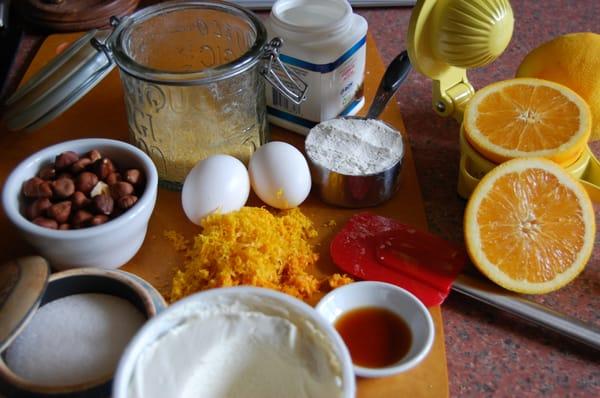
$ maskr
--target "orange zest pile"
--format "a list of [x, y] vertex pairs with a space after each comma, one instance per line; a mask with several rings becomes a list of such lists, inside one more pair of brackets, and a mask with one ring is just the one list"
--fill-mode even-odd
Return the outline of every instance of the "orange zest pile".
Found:
[[[311, 221], [296, 208], [274, 215], [264, 208], [244, 207], [238, 211], [226, 214], [214, 214], [203, 219], [201, 225], [203, 232], [194, 237], [193, 242], [186, 242], [180, 234], [172, 231], [166, 232], [166, 236], [174, 243], [175, 248], [184, 253], [184, 261], [173, 277], [170, 300], [175, 301], [195, 292], [210, 288], [249, 285], [274, 289], [305, 300], [319, 290], [320, 281], [310, 273], [318, 258], [318, 254], [314, 252], [311, 240], [318, 235]], [[353, 281], [349, 278], [334, 274], [327, 281], [332, 288]]]
[[466, 139], [477, 151], [490, 160], [499, 163], [513, 158], [526, 157], [544, 157], [563, 165], [574, 163], [584, 150], [591, 131], [591, 115], [589, 107], [585, 101], [571, 89], [556, 83], [534, 78], [517, 78], [492, 84], [478, 91], [469, 102], [465, 111], [464, 124]]
[[594, 211], [590, 200], [582, 186], [563, 169], [551, 161], [535, 158], [524, 158], [508, 161], [495, 168], [483, 178], [473, 193], [466, 208], [464, 229], [467, 249], [474, 264], [493, 281], [509, 290], [531, 294], [545, 293], [558, 289], [573, 280], [584, 268], [592, 252], [596, 232]]

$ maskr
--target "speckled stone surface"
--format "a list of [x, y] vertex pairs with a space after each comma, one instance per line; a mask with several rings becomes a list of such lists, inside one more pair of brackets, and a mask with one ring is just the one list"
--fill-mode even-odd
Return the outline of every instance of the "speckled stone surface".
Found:
[[[461, 295], [453, 292], [442, 307], [451, 397], [600, 397], [600, 354], [543, 329], [529, 325], [525, 322]], [[452, 241], [462, 243], [462, 217], [466, 202], [455, 194], [459, 159], [458, 138], [459, 125], [453, 120], [438, 117], [431, 108], [431, 81], [413, 71], [396, 96], [406, 127], [413, 152], [426, 210], [430, 230]], [[506, 52], [490, 66], [471, 71], [468, 78], [477, 89], [492, 82], [513, 77], [519, 63], [529, 51], [545, 41], [562, 34], [580, 31], [594, 31], [600, 34], [600, 0], [512, 0], [516, 23], [512, 40]], [[574, 282], [557, 292], [531, 298], [553, 309], [570, 315], [600, 328], [600, 235], [593, 256], [586, 269]], [[404, 48], [411, 8], [395, 8], [357, 9], [369, 22], [369, 29], [385, 62], [389, 63]], [[39, 43], [31, 40], [24, 42], [20, 50], [24, 53]], [[599, 225], [600, 206], [596, 206], [596, 217]], [[20, 54], [18, 61], [24, 65], [25, 54]], [[19, 74], [13, 70], [11, 75], [14, 81]], [[595, 145], [595, 152], [600, 155], [600, 145]]]
[[[551, 332], [534, 326], [457, 293], [452, 293], [442, 307], [449, 376], [450, 396], [456, 397], [600, 397], [600, 353], [571, 342]], [[459, 126], [455, 120], [438, 117], [431, 108], [431, 82], [413, 70], [408, 80], [400, 89], [396, 98], [403, 116], [412, 148], [424, 201], [430, 230], [450, 240], [463, 243], [462, 219], [466, 202], [456, 194], [459, 155], [458, 138]], [[507, 51], [492, 64], [469, 72], [469, 80], [478, 89], [492, 82], [513, 77], [520, 62], [528, 52], [542, 43], [561, 34], [583, 31], [594, 31], [600, 34], [600, 0], [564, 1], [555, 0], [535, 1], [512, 0], [512, 5], [515, 17], [515, 30]], [[600, 239], [597, 239], [594, 254], [583, 273], [573, 282], [559, 291], [531, 299], [600, 328]], [[410, 7], [384, 9], [356, 9], [369, 21], [369, 28], [386, 63], [390, 62], [399, 52], [406, 48], [406, 37], [411, 11]], [[599, 225], [600, 206], [596, 206], [596, 218]], [[593, 148], [598, 155], [600, 145]]]

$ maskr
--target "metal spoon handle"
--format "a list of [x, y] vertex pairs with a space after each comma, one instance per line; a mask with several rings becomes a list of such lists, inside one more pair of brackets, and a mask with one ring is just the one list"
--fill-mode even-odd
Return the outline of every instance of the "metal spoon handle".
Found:
[[600, 351], [600, 330], [591, 325], [587, 324], [567, 315], [563, 314], [504, 290], [490, 283], [462, 274], [457, 277], [451, 289], [517, 316], [532, 323], [549, 329]]
[[10, 0], [0, 0], [0, 32], [3, 32], [8, 30], [8, 22], [10, 6]]
[[390, 64], [387, 68], [378, 88], [372, 104], [366, 116], [367, 119], [374, 119], [378, 117], [384, 109], [390, 99], [395, 93], [399, 87], [406, 78], [411, 70], [411, 66], [407, 51], [405, 50], [398, 55]]

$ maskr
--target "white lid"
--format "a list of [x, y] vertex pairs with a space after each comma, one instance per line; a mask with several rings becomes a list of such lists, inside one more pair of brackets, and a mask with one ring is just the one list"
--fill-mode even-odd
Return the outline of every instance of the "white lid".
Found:
[[110, 30], [92, 30], [79, 38], [42, 68], [26, 83], [15, 92], [6, 102], [6, 108], [3, 117], [6, 126], [11, 130], [34, 130], [46, 124], [71, 107], [94, 87], [114, 68], [115, 64], [105, 53], [94, 48], [91, 41], [93, 39], [102, 44], [110, 34]]
[[271, 12], [271, 18], [279, 27], [290, 31], [299, 32], [330, 32], [341, 28], [349, 24], [353, 12], [350, 3], [346, 0], [331, 0], [327, 1], [319, 0], [277, 0], [273, 6]]

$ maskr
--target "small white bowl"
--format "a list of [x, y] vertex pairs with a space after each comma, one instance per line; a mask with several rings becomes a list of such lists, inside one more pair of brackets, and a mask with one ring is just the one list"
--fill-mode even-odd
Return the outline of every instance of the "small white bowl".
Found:
[[[314, 343], [314, 347], [320, 351], [312, 354], [314, 358], [321, 357], [329, 358], [328, 363], [335, 367], [339, 366], [341, 398], [355, 398], [356, 384], [350, 355], [341, 338], [332, 325], [320, 316], [315, 309], [300, 300], [280, 292], [268, 289], [246, 286], [235, 287], [210, 289], [187, 297], [170, 306], [164, 311], [144, 325], [129, 344], [119, 362], [114, 381], [112, 394], [113, 398], [124, 398], [131, 397], [131, 387], [134, 377], [144, 372], [137, 367], [138, 362], [148, 348], [161, 343], [161, 339], [171, 331], [180, 332], [176, 329], [185, 323], [202, 321], [201, 314], [212, 312], [230, 313], [234, 311], [257, 313], [288, 319], [297, 326], [298, 333], [309, 332], [309, 340], [319, 340], [319, 344]], [[179, 340], [193, 347], [197, 345], [196, 336], [177, 334]], [[174, 382], [169, 375], [163, 375], [168, 388], [173, 386], [168, 383], [175, 383], [177, 388], [181, 388], [185, 381]], [[160, 366], [176, 366], [176, 357], [161, 362]], [[198, 348], [196, 353], [198, 361], [203, 361], [202, 349]], [[230, 376], [210, 381], [214, 384], [218, 384], [219, 380], [228, 380]], [[248, 332], [250, 340], [254, 335], [250, 327]], [[193, 367], [192, 363], [186, 361], [185, 367]]]
[[426, 307], [411, 293], [394, 285], [381, 282], [364, 281], [352, 283], [338, 288], [323, 297], [316, 307], [317, 311], [333, 325], [340, 317], [349, 311], [361, 308], [382, 308], [390, 311], [405, 321], [409, 327], [412, 335], [412, 341], [408, 353], [398, 362], [388, 366], [379, 368], [370, 368], [354, 365], [355, 375], [371, 378], [389, 376], [404, 372], [414, 367], [427, 356], [432, 346], [435, 332], [433, 322], [430, 314]]
[[[158, 180], [156, 168], [151, 159], [139, 149], [122, 141], [106, 139], [83, 139], [63, 142], [38, 151], [20, 163], [12, 172], [7, 179], [2, 192], [2, 205], [8, 218], [26, 240], [57, 270], [81, 267], [94, 267], [112, 269], [122, 266], [134, 256], [142, 245], [147, 230], [148, 222], [156, 201]], [[53, 230], [39, 226], [26, 219], [20, 211], [21, 201], [21, 191], [24, 181], [36, 175], [42, 166], [53, 162], [57, 155], [68, 150], [81, 154], [96, 148], [105, 156], [113, 160], [122, 168], [138, 168], [144, 172], [146, 179], [146, 186], [144, 192], [134, 206], [119, 216], [102, 225], [74, 230]]]

